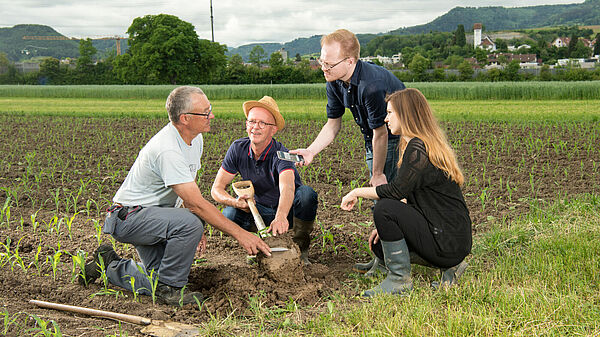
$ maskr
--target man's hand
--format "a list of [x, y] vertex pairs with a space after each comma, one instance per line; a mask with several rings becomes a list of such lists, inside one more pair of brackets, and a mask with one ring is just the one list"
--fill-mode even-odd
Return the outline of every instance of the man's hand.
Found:
[[240, 195], [242, 196], [238, 196], [233, 206], [234, 208], [242, 210], [247, 213], [251, 212], [247, 201], [250, 197], [249, 195]]
[[373, 229], [371, 233], [369, 239], [368, 238], [369, 246], [369, 247], [372, 252], [372, 246], [378, 242], [379, 241], [379, 237], [378, 234], [377, 229]]
[[201, 239], [197, 247], [196, 252], [196, 256], [197, 258], [201, 258], [204, 254], [206, 250], [207, 246], [207, 240], [206, 235], [203, 234]]
[[380, 174], [373, 174], [373, 175], [370, 180], [370, 185], [374, 187], [381, 185], [387, 184], [387, 180], [385, 175], [382, 173]]
[[271, 256], [271, 250], [269, 246], [261, 239], [255, 235], [247, 231], [242, 230], [236, 238], [238, 242], [246, 251], [250, 255], [256, 255], [260, 249], [266, 256]]
[[306, 149], [295, 149], [297, 150], [292, 150], [288, 153], [300, 155], [303, 157], [303, 161], [295, 163], [296, 166], [307, 166], [312, 163], [313, 159], [314, 159], [314, 155], [310, 150]]
[[289, 223], [286, 217], [282, 218], [281, 219], [276, 217], [271, 223], [269, 228], [268, 228], [267, 232], [272, 232], [273, 236], [277, 236], [279, 234], [283, 234], [288, 231], [289, 227]]

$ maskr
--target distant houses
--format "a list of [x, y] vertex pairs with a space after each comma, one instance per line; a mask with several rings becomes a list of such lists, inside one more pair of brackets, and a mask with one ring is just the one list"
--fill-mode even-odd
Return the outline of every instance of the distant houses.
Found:
[[395, 54], [390, 57], [377, 55], [378, 56], [371, 56], [361, 57], [360, 60], [367, 62], [372, 62], [376, 61], [381, 64], [385, 66], [403, 67], [402, 60], [402, 55], [402, 53]]
[[482, 34], [482, 24], [480, 23], [475, 23], [473, 27], [474, 36], [473, 40], [474, 48], [481, 48], [485, 49], [489, 51], [495, 51], [496, 49], [496, 45], [490, 37], [486, 35], [484, 37]]

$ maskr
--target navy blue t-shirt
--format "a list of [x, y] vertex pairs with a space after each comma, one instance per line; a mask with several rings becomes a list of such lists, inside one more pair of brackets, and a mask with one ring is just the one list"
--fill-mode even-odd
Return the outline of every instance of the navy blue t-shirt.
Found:
[[[386, 69], [372, 63], [366, 62], [358, 60], [357, 64], [348, 86], [341, 80], [337, 80], [333, 82], [327, 82], [326, 86], [328, 103], [326, 109], [328, 118], [336, 119], [343, 116], [346, 107], [352, 112], [355, 121], [361, 129], [365, 140], [365, 148], [372, 150], [373, 129], [383, 126], [386, 115], [386, 109], [387, 105], [385, 101], [386, 95], [405, 88], [405, 85], [394, 75]], [[388, 139], [395, 139], [399, 136], [393, 135], [388, 129]]]
[[281, 151], [288, 152], [288, 149], [279, 142], [273, 139], [261, 155], [258, 160], [255, 159], [250, 146], [250, 140], [247, 136], [233, 142], [226, 154], [221, 167], [230, 174], [240, 174], [243, 180], [251, 180], [254, 187], [256, 202], [266, 206], [274, 208], [278, 205], [280, 196], [279, 189], [279, 174], [287, 170], [294, 170], [295, 180], [295, 188], [301, 186], [302, 182], [293, 162], [281, 160], [276, 156], [276, 151]]

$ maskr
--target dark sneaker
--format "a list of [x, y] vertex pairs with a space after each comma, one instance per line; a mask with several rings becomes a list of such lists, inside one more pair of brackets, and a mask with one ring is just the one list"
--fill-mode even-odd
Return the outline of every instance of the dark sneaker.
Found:
[[120, 257], [114, 250], [111, 245], [105, 244], [96, 249], [94, 253], [94, 260], [86, 264], [84, 270], [85, 278], [80, 274], [78, 278], [78, 283], [83, 286], [86, 286], [95, 282], [99, 278], [101, 277], [100, 262], [99, 256], [101, 256], [105, 267], [107, 266], [114, 260], [120, 259]]
[[181, 306], [189, 304], [196, 304], [196, 299], [201, 303], [205, 297], [199, 292], [189, 292], [184, 289], [182, 294], [182, 288], [172, 286], [159, 282], [156, 291], [157, 303], [164, 304], [174, 306]]

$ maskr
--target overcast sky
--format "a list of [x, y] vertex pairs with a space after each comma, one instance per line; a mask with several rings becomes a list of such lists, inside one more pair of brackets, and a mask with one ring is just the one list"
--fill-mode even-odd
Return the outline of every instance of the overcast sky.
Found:
[[[373, 33], [386, 32], [394, 29], [428, 23], [456, 6], [469, 7], [495, 6], [516, 7], [550, 4], [582, 3], [584, 0], [506, 0], [500, 1], [478, 0], [366, 0], [296, 0], [292, 1], [272, 0], [213, 0], [213, 8], [215, 41], [234, 47], [255, 42], [287, 42], [299, 37], [306, 37], [328, 33], [339, 28], [345, 28], [357, 33]], [[100, 1], [76, 0], [0, 0], [0, 27], [11, 27], [17, 24], [41, 24], [50, 26], [65, 36], [74, 37], [126, 36], [126, 32], [134, 18], [147, 15], [166, 14], [174, 15], [192, 24], [201, 38], [211, 39], [210, 0], [174, 0], [170, 1], [150, 0], [106, 0]]]

